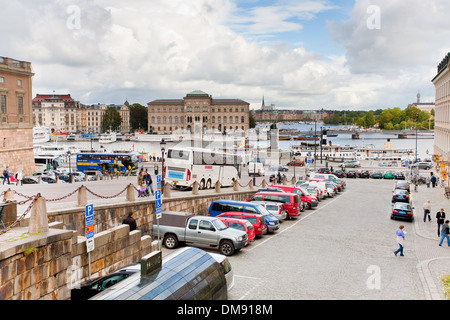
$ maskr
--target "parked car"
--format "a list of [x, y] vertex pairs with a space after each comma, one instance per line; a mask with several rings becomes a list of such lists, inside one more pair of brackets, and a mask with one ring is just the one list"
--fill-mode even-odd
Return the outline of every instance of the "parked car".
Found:
[[88, 176], [88, 181], [92, 181], [101, 180], [103, 179], [103, 175], [100, 171], [96, 170], [86, 170], [85, 172], [84, 170], [84, 174]]
[[324, 168], [320, 168], [318, 171], [318, 173], [331, 174], [331, 172], [330, 168], [326, 167]]
[[196, 244], [207, 245], [218, 248], [220, 253], [227, 256], [233, 255], [237, 251], [246, 246], [248, 242], [248, 237], [246, 232], [227, 227], [222, 221], [215, 217], [197, 216], [191, 213], [166, 211], [158, 221], [155, 220], [152, 227], [152, 236], [161, 236], [163, 245], [169, 249], [174, 249], [178, 247], [180, 243]]
[[383, 161], [379, 163], [379, 166], [382, 167], [388, 167], [389, 165], [389, 163], [385, 161]]
[[289, 166], [304, 166], [305, 164], [304, 160], [300, 159], [297, 159], [293, 160], [286, 164]]
[[432, 168], [432, 166], [433, 166], [431, 162], [418, 162], [411, 165], [412, 168], [418, 167], [419, 169], [423, 169], [428, 170]]
[[248, 220], [231, 218], [222, 217], [218, 216], [218, 217], [227, 227], [232, 228], [246, 232], [248, 236], [248, 242], [252, 242], [255, 238], [256, 234], [255, 233], [254, 227]]
[[284, 207], [284, 203], [275, 202], [267, 201], [254, 201], [254, 203], [257, 203], [266, 208], [266, 210], [272, 214], [279, 219], [280, 222], [287, 219], [288, 215]]
[[[332, 197], [335, 195], [335, 191], [334, 188], [336, 188], [336, 194], [337, 192], [337, 186], [333, 183], [329, 183], [328, 185], [327, 181], [308, 181], [307, 184], [311, 186], [315, 186], [322, 190], [322, 192], [325, 196]], [[302, 186], [301, 184], [300, 188]], [[333, 185], [333, 187], [330, 186]]]
[[375, 171], [371, 173], [370, 176], [373, 179], [382, 179], [383, 177], [383, 175], [381, 171]]
[[220, 254], [209, 252], [208, 252], [217, 262], [222, 268], [225, 274], [225, 276], [227, 284], [227, 290], [229, 291], [233, 288], [234, 284], [234, 273], [233, 269], [229, 260], [226, 256]]
[[[312, 209], [312, 208], [317, 206], [318, 205], [318, 201], [316, 197], [312, 196], [300, 187], [289, 186], [281, 185], [270, 186], [272, 187], [277, 187], [282, 189], [287, 192], [294, 194], [296, 194], [299, 196], [299, 200], [298, 200], [294, 197], [291, 198], [290, 204], [296, 206], [298, 205], [300, 200], [306, 204], [306, 209]], [[285, 207], [288, 212], [290, 216], [292, 211], [287, 204]]]
[[258, 176], [264, 176], [265, 174], [264, 166], [263, 163], [257, 162], [250, 162], [248, 165], [248, 174], [249, 176], [253, 175]]
[[140, 272], [140, 262], [120, 269], [108, 275], [91, 280], [86, 281], [80, 284], [78, 287], [71, 290], [71, 300], [87, 300], [97, 294], [117, 283], [127, 278], [131, 275], [137, 272]]
[[272, 165], [268, 168], [271, 170], [279, 172], [286, 172], [290, 169], [286, 166], [280, 165]]
[[37, 184], [39, 183], [39, 179], [38, 176], [27, 176], [23, 178], [23, 184]]
[[392, 205], [391, 218], [392, 219], [396, 219], [407, 220], [412, 222], [414, 220], [414, 216], [413, 212], [414, 208], [409, 203], [397, 202], [396, 203]]
[[240, 212], [224, 212], [217, 216], [217, 218], [232, 218], [236, 219], [247, 220], [253, 225], [255, 232], [255, 236], [260, 236], [268, 233], [268, 229], [265, 220], [264, 216], [261, 214], [254, 213]]
[[408, 191], [409, 193], [410, 191], [410, 186], [409, 182], [405, 180], [406, 181], [396, 181], [394, 189], [403, 189]]
[[318, 201], [319, 201], [322, 199], [324, 199], [325, 195], [323, 195], [322, 191], [316, 186], [308, 185], [304, 184], [306, 185], [302, 185], [301, 188], [308, 192], [311, 195], [315, 195]]
[[288, 219], [300, 215], [300, 206], [301, 198], [296, 194], [292, 192], [286, 192], [282, 193], [278, 192], [257, 192], [246, 201], [250, 202], [257, 201], [257, 202], [262, 201], [266, 202], [266, 201], [282, 203], [284, 204], [284, 208], [288, 215]]
[[332, 173], [337, 176], [339, 178], [346, 178], [347, 176], [346, 172], [342, 170], [337, 170]]
[[392, 203], [399, 202], [405, 202], [409, 203], [410, 201], [410, 194], [408, 190], [402, 189], [395, 189], [393, 192]]
[[355, 160], [347, 160], [343, 162], [340, 166], [343, 168], [354, 168], [359, 167], [361, 166], [359, 161]]
[[362, 170], [358, 173], [358, 177], [361, 178], [370, 178], [370, 172], [367, 170]]
[[42, 175], [41, 177], [41, 181], [45, 182], [46, 183], [56, 183], [56, 177], [52, 176], [48, 176]]
[[383, 176], [384, 179], [394, 179], [394, 173], [390, 171], [386, 171]]
[[357, 178], [357, 171], [355, 170], [351, 170], [347, 171], [346, 176], [347, 174], [347, 178]]
[[405, 175], [401, 172], [395, 172], [394, 175], [394, 179], [399, 180], [404, 180], [406, 179]]
[[76, 171], [71, 173], [74, 177], [74, 182], [80, 182], [85, 181], [85, 175], [84, 173], [79, 171]]

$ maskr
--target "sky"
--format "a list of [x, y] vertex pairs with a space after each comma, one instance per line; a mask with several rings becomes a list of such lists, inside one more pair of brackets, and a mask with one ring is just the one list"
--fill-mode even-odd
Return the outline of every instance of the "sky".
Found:
[[259, 0], [126, 0], [0, 0], [0, 25], [2, 32], [0, 44], [0, 56], [32, 62], [33, 73], [33, 95], [51, 93], [71, 94], [74, 99], [86, 104], [122, 104], [127, 101], [144, 105], [156, 99], [182, 99], [190, 91], [201, 90], [217, 98], [236, 98], [249, 102], [252, 109], [260, 109], [263, 96], [266, 105], [273, 104], [280, 109], [312, 110], [316, 109], [339, 110], [371, 110], [397, 107], [404, 108], [416, 101], [416, 95], [420, 92], [422, 102], [435, 102], [435, 90], [431, 81], [436, 74], [438, 65], [450, 50], [450, 0], [375, 0], [279, 0], [275, 1]]

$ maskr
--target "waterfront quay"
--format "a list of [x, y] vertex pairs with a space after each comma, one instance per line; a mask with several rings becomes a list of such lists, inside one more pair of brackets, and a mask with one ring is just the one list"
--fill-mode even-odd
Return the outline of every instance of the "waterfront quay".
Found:
[[[415, 217], [413, 223], [389, 219], [394, 180], [345, 178], [347, 188], [335, 197], [320, 201], [319, 206], [303, 212], [299, 217], [282, 223], [280, 229], [273, 234], [264, 235], [229, 258], [234, 271], [235, 285], [229, 293], [229, 300], [416, 300], [445, 300], [440, 277], [450, 273], [450, 248], [445, 245], [439, 248], [434, 215], [441, 207], [447, 211], [449, 202], [445, 197], [443, 188], [429, 188], [421, 184], [416, 192], [411, 191]], [[29, 196], [39, 193], [45, 198], [52, 199], [63, 197], [82, 185], [92, 190], [94, 194], [89, 193], [87, 201], [97, 206], [108, 204], [113, 207], [115, 202], [125, 202], [126, 195], [122, 194], [112, 199], [98, 198], [93, 194], [111, 196], [131, 184], [137, 185], [137, 178], [132, 176], [109, 180], [79, 182], [71, 184], [66, 183], [16, 186], [0, 185], [0, 192], [10, 189]], [[401, 223], [407, 232], [404, 257], [394, 256], [393, 251], [397, 249], [395, 231]], [[75, 194], [67, 198], [46, 203], [48, 211], [76, 206], [77, 198]], [[361, 161], [362, 169], [383, 171], [390, 170], [408, 173], [408, 168], [400, 167], [381, 168], [378, 161]], [[432, 222], [423, 222], [422, 204], [428, 199], [432, 201]], [[243, 177], [239, 182], [241, 193], [254, 180], [243, 171]], [[171, 198], [191, 197], [193, 190], [181, 191], [171, 189]], [[198, 190], [197, 198], [206, 198], [217, 191], [213, 190]], [[263, 177], [256, 177], [254, 193], [268, 178], [268, 173]], [[296, 178], [304, 177], [306, 167], [296, 167]], [[216, 197], [234, 192], [232, 188], [223, 188]], [[135, 202], [147, 203], [155, 198], [151, 196], [147, 198], [136, 198]], [[285, 173], [289, 182], [293, 176], [293, 167]], [[163, 247], [163, 256], [173, 252]], [[421, 170], [420, 175], [430, 174], [428, 170]], [[201, 248], [208, 251], [217, 252], [209, 248]], [[322, 167], [319, 162], [317, 168]]]

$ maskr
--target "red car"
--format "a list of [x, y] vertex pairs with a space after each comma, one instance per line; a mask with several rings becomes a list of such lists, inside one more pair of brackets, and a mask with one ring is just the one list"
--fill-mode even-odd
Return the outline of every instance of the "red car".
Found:
[[286, 164], [289, 166], [304, 166], [305, 164], [304, 160], [298, 159], [294, 160], [293, 160]]
[[302, 201], [306, 203], [307, 210], [308, 209], [310, 209], [314, 207], [318, 206], [318, 199], [314, 196], [312, 196], [303, 189], [302, 188], [297, 186], [276, 185], [272, 185], [268, 187], [279, 188], [286, 192], [298, 194], [301, 200]]
[[285, 210], [289, 217], [288, 219], [300, 215], [300, 197], [294, 193], [272, 191], [274, 192], [261, 191], [263, 192], [258, 192], [249, 198], [246, 202], [255, 201], [267, 201], [274, 202], [283, 203]]
[[224, 212], [217, 216], [217, 218], [223, 217], [226, 218], [244, 219], [249, 221], [253, 226], [254, 227], [255, 235], [262, 236], [260, 235], [267, 234], [268, 231], [267, 226], [265, 222], [264, 216], [261, 214], [242, 212]]
[[248, 242], [250, 242], [254, 240], [256, 235], [255, 230], [253, 226], [248, 220], [242, 219], [231, 218], [223, 217], [218, 216], [218, 220], [219, 219], [227, 226], [231, 228], [240, 230], [246, 232], [248, 236]]

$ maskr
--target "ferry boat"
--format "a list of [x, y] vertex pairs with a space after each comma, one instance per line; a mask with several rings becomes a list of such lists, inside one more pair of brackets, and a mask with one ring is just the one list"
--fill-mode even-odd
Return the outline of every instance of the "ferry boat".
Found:
[[48, 127], [44, 127], [38, 126], [33, 128], [33, 143], [36, 144], [45, 143], [49, 141], [50, 141], [50, 130]]
[[101, 144], [103, 144], [112, 143], [117, 141], [117, 134], [114, 132], [108, 132], [110, 133], [105, 133], [100, 135], [98, 142]]

